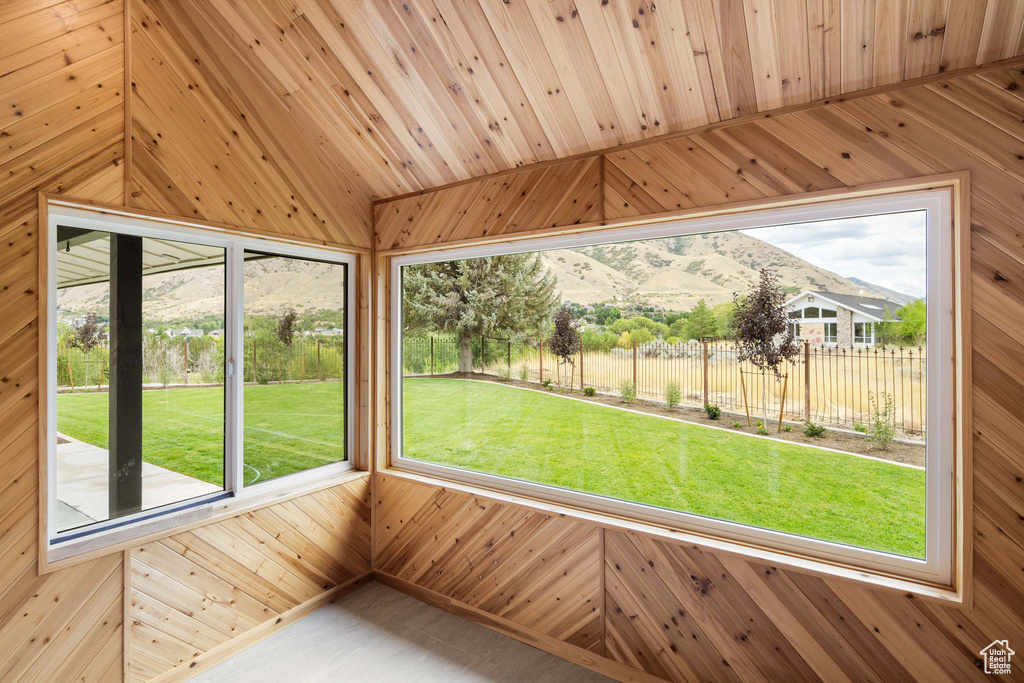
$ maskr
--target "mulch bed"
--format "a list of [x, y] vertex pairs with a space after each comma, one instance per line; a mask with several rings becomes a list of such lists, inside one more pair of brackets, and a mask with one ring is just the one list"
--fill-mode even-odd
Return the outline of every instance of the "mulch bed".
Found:
[[[819, 446], [896, 462], [921, 466], [925, 466], [925, 444], [894, 441], [884, 451], [860, 434], [828, 429], [822, 437], [810, 437], [804, 434], [804, 425], [796, 422], [783, 422], [793, 426], [790, 432], [778, 432], [778, 422], [769, 417], [769, 437], [808, 445]], [[626, 404], [619, 396], [599, 393], [589, 398], [577, 389], [570, 394], [574, 398], [595, 403], [626, 408], [639, 412], [669, 417], [689, 422], [707, 425], [758, 436], [757, 416], [751, 414], [751, 427], [746, 425], [746, 416], [723, 412], [719, 420], [711, 420], [702, 408], [686, 406], [670, 409], [661, 402], [639, 398], [632, 403]], [[549, 391], [537, 383], [515, 380], [503, 381], [493, 376], [476, 373], [452, 373], [444, 375], [435, 375], [426, 377], [488, 381], [540, 392], [560, 395], [559, 389], [554, 387]]]

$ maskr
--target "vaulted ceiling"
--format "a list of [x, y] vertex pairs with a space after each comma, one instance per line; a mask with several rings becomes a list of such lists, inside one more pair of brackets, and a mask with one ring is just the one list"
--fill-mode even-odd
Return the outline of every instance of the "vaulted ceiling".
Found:
[[1024, 54], [1024, 2], [1009, 0], [572, 0], [141, 0], [132, 3], [136, 27], [169, 31], [181, 52], [183, 83], [217, 94], [239, 127], [258, 126], [278, 137], [278, 156], [299, 155], [332, 173], [349, 193], [370, 198], [387, 197], [541, 161], [606, 148], [719, 121]]

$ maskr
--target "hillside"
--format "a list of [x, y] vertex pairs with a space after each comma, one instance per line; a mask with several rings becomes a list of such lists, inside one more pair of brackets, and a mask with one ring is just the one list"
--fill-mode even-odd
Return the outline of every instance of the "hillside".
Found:
[[553, 251], [545, 254], [545, 259], [558, 280], [564, 298], [580, 303], [591, 304], [619, 299], [663, 307], [668, 310], [688, 310], [702, 297], [711, 305], [732, 300], [734, 292], [745, 292], [757, 279], [760, 268], [767, 268], [778, 276], [781, 286], [793, 294], [809, 289], [856, 295], [886, 296], [902, 304], [912, 298], [862, 281], [854, 281], [813, 265], [777, 247], [740, 232], [726, 232]]
[[[792, 294], [808, 289], [886, 297], [903, 304], [912, 298], [853, 278], [848, 279], [808, 263], [783, 250], [740, 232], [728, 232], [608, 245], [546, 251], [543, 259], [560, 286], [562, 299], [587, 304], [622, 301], [661, 306], [668, 310], [688, 310], [702, 297], [711, 305], [731, 300], [734, 292], [743, 292], [758, 279], [758, 270], [765, 266], [778, 275], [781, 285]], [[340, 309], [344, 295], [338, 284], [341, 276], [332, 272], [337, 266], [316, 263], [299, 266], [285, 261], [273, 259], [247, 263], [246, 312], [277, 313], [292, 305], [299, 313]], [[145, 319], [181, 322], [216, 313], [223, 302], [223, 269], [207, 268], [152, 275], [145, 277]], [[107, 285], [89, 285], [60, 292], [57, 300], [62, 317], [81, 315], [89, 311], [104, 312], [108, 304]]]

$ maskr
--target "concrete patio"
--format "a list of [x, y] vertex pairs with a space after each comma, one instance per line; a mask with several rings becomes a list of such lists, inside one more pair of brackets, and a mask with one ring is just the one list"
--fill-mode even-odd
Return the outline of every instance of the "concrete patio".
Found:
[[[58, 433], [57, 464], [58, 530], [63, 531], [89, 523], [108, 519], [108, 450]], [[143, 509], [147, 510], [220, 491], [222, 487], [143, 461]]]

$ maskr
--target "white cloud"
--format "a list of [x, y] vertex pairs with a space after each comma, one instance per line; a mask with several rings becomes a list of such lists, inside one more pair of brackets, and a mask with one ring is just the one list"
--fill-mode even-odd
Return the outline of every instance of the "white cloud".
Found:
[[854, 277], [916, 297], [924, 297], [926, 292], [926, 215], [924, 211], [909, 212], [753, 229], [742, 231], [747, 235], [765, 241], [815, 265], [845, 277]]

